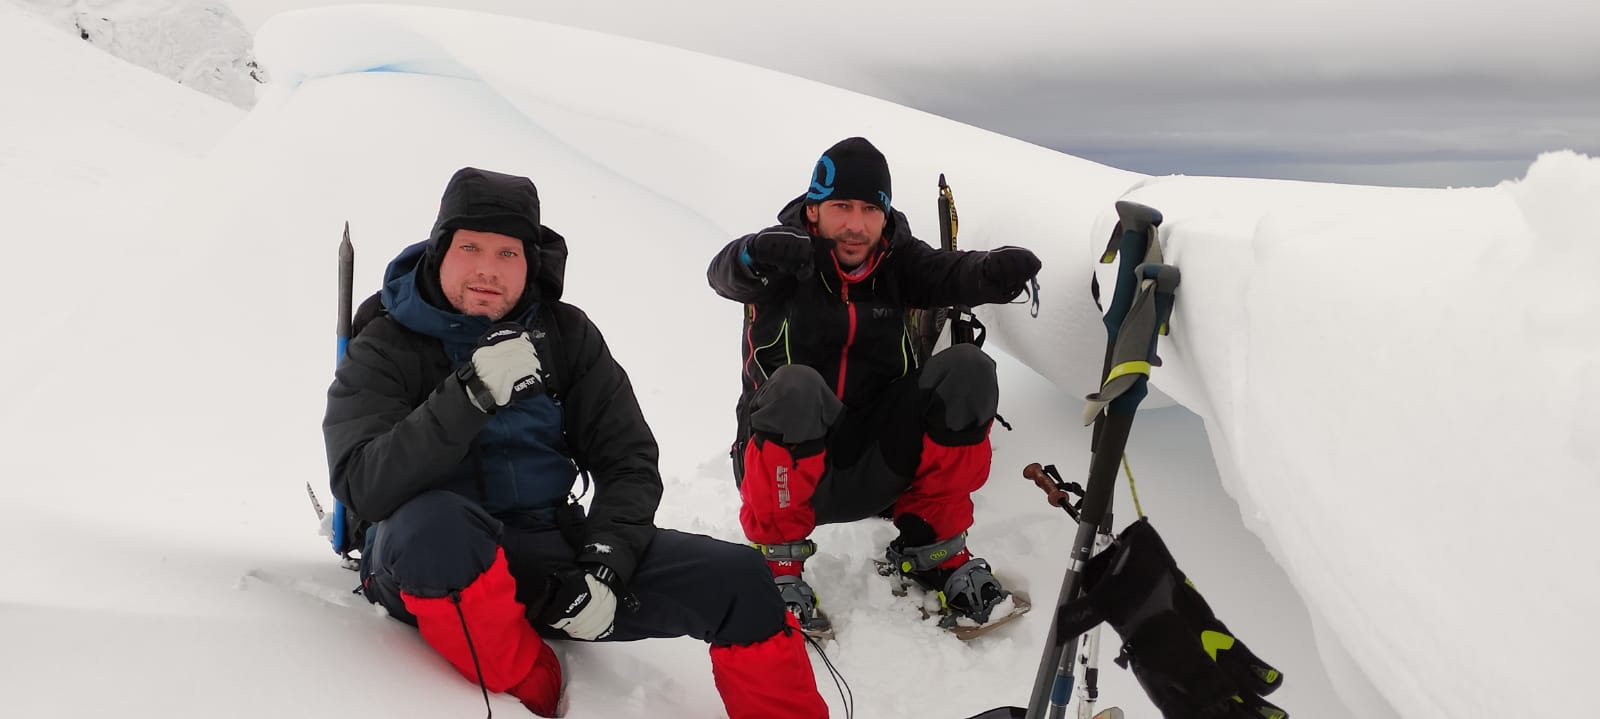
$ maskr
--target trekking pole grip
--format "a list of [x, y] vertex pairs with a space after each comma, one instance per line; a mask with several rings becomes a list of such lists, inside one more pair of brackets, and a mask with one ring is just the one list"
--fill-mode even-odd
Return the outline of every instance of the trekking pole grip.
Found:
[[[1043, 466], [1038, 463], [1031, 463], [1024, 468], [1023, 473], [1024, 478], [1029, 479], [1047, 495], [1047, 502], [1064, 510], [1076, 520], [1077, 514], [1074, 505], [1077, 498], [1082, 496], [1082, 489], [1072, 484], [1066, 484], [1051, 476]], [[1074, 489], [1078, 490], [1076, 494], [1072, 493]]]

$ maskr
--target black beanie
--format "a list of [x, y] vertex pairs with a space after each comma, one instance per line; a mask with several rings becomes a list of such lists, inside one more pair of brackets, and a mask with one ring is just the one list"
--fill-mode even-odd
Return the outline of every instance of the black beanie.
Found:
[[[523, 294], [507, 314], [507, 318], [520, 317], [540, 295], [540, 289], [536, 283], [544, 259], [539, 247], [543, 238], [540, 220], [540, 205], [536, 187], [529, 178], [464, 166], [451, 177], [441, 198], [439, 212], [420, 266], [418, 289], [424, 301], [440, 309], [453, 310], [439, 283], [439, 272], [442, 259], [450, 247], [455, 230], [462, 229], [501, 234], [523, 240], [527, 262], [527, 276]], [[555, 297], [560, 294], [558, 281]]]
[[892, 196], [890, 174], [885, 157], [866, 138], [852, 137], [839, 142], [824, 152], [816, 163], [805, 204], [814, 204], [831, 199], [855, 199], [875, 204], [886, 213], [890, 210]]
[[442, 256], [449, 247], [455, 229], [496, 233], [520, 239], [526, 244], [539, 242], [540, 236], [540, 206], [536, 188], [529, 178], [467, 167], [459, 170], [452, 176], [442, 196], [429, 250], [436, 256]]

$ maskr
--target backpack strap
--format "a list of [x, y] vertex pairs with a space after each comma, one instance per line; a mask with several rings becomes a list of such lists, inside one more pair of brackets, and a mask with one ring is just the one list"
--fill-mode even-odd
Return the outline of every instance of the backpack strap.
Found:
[[562, 377], [563, 371], [559, 366], [564, 359], [560, 351], [562, 344], [561, 337], [552, 302], [541, 302], [533, 319], [532, 335], [541, 358], [549, 358], [540, 364], [545, 374], [542, 379], [549, 394], [559, 404], [564, 400]]
[[[540, 363], [544, 373], [543, 381], [550, 397], [559, 405], [564, 402], [564, 376], [566, 368], [562, 363], [568, 358], [561, 352], [563, 342], [555, 311], [556, 302], [539, 302], [531, 333], [540, 357], [550, 360]], [[583, 482], [582, 492], [569, 496], [569, 504], [574, 504], [589, 492], [592, 483], [590, 472], [574, 458], [574, 463]]]

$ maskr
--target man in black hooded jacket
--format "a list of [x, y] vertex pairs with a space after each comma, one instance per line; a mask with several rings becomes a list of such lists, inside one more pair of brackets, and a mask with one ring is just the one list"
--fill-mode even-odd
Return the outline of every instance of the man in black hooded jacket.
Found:
[[966, 532], [973, 522], [972, 494], [987, 481], [991, 457], [988, 435], [999, 402], [995, 362], [970, 343], [937, 353], [919, 368], [907, 310], [1007, 302], [1019, 295], [1041, 267], [1034, 253], [1014, 246], [976, 252], [938, 251], [913, 236], [903, 214], [892, 209], [890, 176], [885, 157], [867, 140], [853, 136], [834, 145], [816, 161], [808, 193], [789, 202], [778, 215], [779, 224], [732, 241], [714, 257], [707, 272], [710, 285], [719, 295], [745, 304], [742, 384], [734, 458], [743, 501], [740, 518], [747, 537], [764, 552], [784, 599], [809, 633], [827, 634], [831, 629], [801, 571], [817, 546], [807, 537], [817, 524], [853, 521], [890, 511], [900, 532], [885, 552], [890, 565], [942, 597], [950, 609], [981, 624], [1007, 595], [984, 561], [966, 549]]
[[[323, 425], [334, 496], [369, 526], [361, 569], [364, 594], [419, 630], [422, 638], [467, 677], [489, 691], [510, 693], [541, 717], [556, 714], [562, 685], [560, 664], [542, 637], [619, 641], [690, 635], [710, 643], [714, 678], [731, 718], [826, 716], [805, 647], [758, 554], [743, 546], [653, 526], [662, 490], [656, 442], [627, 379], [598, 330], [580, 309], [560, 301], [567, 250], [564, 238], [540, 223], [537, 191], [529, 179], [465, 167], [450, 178], [431, 237], [404, 250], [388, 267], [380, 296], [387, 313], [371, 321], [350, 344], [330, 391]], [[593, 475], [594, 494], [587, 515], [570, 495], [580, 471]]]

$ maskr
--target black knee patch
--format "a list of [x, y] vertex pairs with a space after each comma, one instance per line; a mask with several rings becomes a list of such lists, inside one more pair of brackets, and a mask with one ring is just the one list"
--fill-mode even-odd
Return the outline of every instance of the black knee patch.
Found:
[[[792, 458], [797, 461], [819, 454], [826, 448], [826, 441], [824, 437], [795, 444], [787, 444], [786, 446]], [[781, 436], [757, 430], [752, 436], [751, 441], [755, 443], [758, 448], [769, 442], [775, 442], [781, 445], [785, 445]]]
[[824, 438], [843, 410], [843, 405], [828, 387], [825, 380], [814, 369], [801, 365], [789, 365], [779, 369], [755, 394], [750, 403], [750, 425], [753, 432], [779, 438], [785, 444], [796, 445]]
[[948, 447], [959, 447], [977, 444], [987, 437], [993, 421], [993, 415], [982, 423], [953, 430], [943, 424], [943, 418], [949, 417], [949, 410], [940, 398], [935, 397], [929, 400], [928, 410], [925, 415], [925, 431], [928, 437], [938, 444]]
[[420, 597], [441, 597], [465, 587], [490, 567], [495, 557], [501, 525], [474, 502], [450, 492], [434, 491], [420, 495], [405, 503], [389, 517], [375, 526], [377, 534], [372, 561], [374, 579], [397, 590]]
[[958, 446], [974, 444], [986, 436], [998, 407], [998, 379], [994, 361], [975, 346], [964, 344], [949, 348], [933, 356], [921, 372], [917, 386], [926, 393], [927, 401], [924, 418], [929, 436], [939, 443], [948, 446]]
[[743, 645], [759, 642], [771, 637], [785, 626], [786, 610], [779, 596], [770, 571], [760, 552], [747, 549], [741, 545], [732, 545], [734, 551], [718, 552], [716, 558], [726, 570], [719, 579], [727, 584], [728, 610], [711, 640], [715, 644]]

